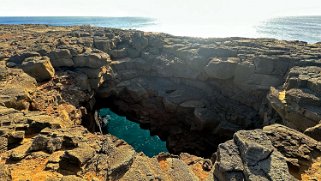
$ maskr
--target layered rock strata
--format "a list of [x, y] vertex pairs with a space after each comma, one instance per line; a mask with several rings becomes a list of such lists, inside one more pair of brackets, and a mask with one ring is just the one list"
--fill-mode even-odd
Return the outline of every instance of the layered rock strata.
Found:
[[[292, 180], [317, 176], [315, 167], [320, 159], [320, 133], [320, 94], [319, 87], [321, 48], [320, 44], [309, 44], [298, 41], [282, 41], [271, 39], [253, 39], [237, 38], [205, 39], [173, 36], [159, 33], [148, 33], [132, 30], [124, 30], [86, 27], [57, 27], [22, 25], [20, 26], [0, 26], [0, 47], [1, 53], [0, 80], [0, 124], [0, 163], [6, 166], [0, 168], [0, 176], [5, 179], [22, 180], [27, 179], [42, 180], [55, 178], [57, 180], [133, 180], [273, 180]], [[88, 132], [96, 130], [92, 111], [106, 104], [116, 111], [142, 124], [166, 141], [169, 151], [180, 156], [163, 153], [150, 159], [141, 153], [136, 153], [129, 144], [110, 135], [99, 135]], [[277, 122], [289, 126], [274, 125], [250, 131], [242, 130], [258, 128]], [[211, 160], [183, 153], [187, 152], [201, 156], [209, 157], [215, 152]]]

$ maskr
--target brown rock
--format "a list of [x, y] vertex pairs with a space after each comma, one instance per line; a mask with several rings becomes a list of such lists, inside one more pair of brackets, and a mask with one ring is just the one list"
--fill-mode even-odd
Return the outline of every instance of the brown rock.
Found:
[[47, 57], [31, 57], [26, 59], [25, 59], [22, 64], [22, 68], [26, 73], [35, 78], [38, 82], [42, 82], [50, 79], [54, 77], [55, 73], [55, 71], [51, 64], [50, 59]]

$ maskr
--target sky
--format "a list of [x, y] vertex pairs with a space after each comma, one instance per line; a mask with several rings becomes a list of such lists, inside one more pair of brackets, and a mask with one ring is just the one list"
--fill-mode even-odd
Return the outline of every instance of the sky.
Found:
[[263, 19], [267, 17], [303, 15], [321, 15], [321, 0], [235, 0], [0, 0], [1, 4], [0, 9], [0, 16], [143, 16], [152, 17], [165, 20], [173, 20], [173, 16], [181, 22], [185, 18], [187, 22], [194, 19], [198, 21], [204, 18], [206, 22], [211, 19], [222, 19], [227, 21], [231, 20], [236, 21]]
[[256, 27], [272, 18], [286, 16], [321, 15], [321, 0], [0, 0], [0, 16], [95, 16], [118, 17], [130, 17], [130, 16], [155, 18], [157, 23], [153, 26], [146, 27], [140, 30], [149, 31], [167, 32], [176, 35], [211, 37], [241, 36], [248, 37], [258, 37]]

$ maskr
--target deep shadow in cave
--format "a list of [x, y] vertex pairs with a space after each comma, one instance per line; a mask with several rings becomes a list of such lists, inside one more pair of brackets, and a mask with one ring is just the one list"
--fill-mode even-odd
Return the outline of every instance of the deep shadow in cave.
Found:
[[[187, 125], [183, 126], [180, 124], [178, 129], [185, 130], [181, 132], [176, 134], [170, 134], [168, 127], [158, 127], [154, 125], [143, 123], [139, 121], [139, 115], [135, 112], [122, 112], [114, 103], [118, 99], [110, 95], [110, 97], [102, 99], [103, 98], [96, 98], [96, 103], [93, 110], [99, 110], [107, 107], [111, 111], [119, 116], [124, 116], [128, 120], [139, 124], [141, 129], [148, 129], [150, 132], [150, 136], [157, 135], [162, 141], [166, 141], [166, 146], [169, 153], [175, 154], [179, 154], [183, 152], [189, 153], [194, 155], [201, 156], [205, 158], [211, 158], [215, 152], [217, 148], [218, 144], [223, 142], [232, 138], [232, 137], [223, 136], [207, 133], [204, 131], [190, 131], [190, 127]], [[97, 131], [99, 127], [95, 127], [95, 131]], [[147, 154], [149, 156], [153, 156], [153, 154]], [[160, 150], [164, 150], [162, 147]], [[142, 151], [141, 149], [137, 151]], [[146, 150], [144, 151], [146, 155]]]

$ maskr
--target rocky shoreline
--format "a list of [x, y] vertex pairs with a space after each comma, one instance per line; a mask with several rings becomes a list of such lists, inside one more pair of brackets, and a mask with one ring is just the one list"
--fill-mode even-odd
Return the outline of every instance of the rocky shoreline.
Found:
[[[320, 170], [321, 158], [321, 44], [309, 44], [299, 41], [284, 41], [271, 39], [221, 38], [207, 39], [171, 36], [167, 34], [92, 27], [55, 27], [40, 25], [0, 25], [0, 180], [257, 180], [321, 180]], [[141, 153], [137, 153], [126, 142], [108, 134], [104, 135], [98, 134], [93, 115], [95, 110], [106, 106], [140, 123], [165, 140], [170, 153], [166, 153], [150, 158]]]

